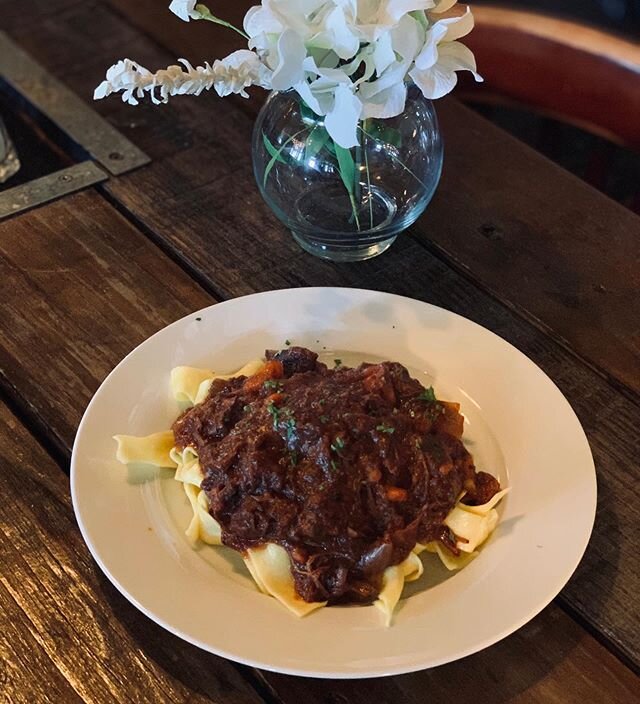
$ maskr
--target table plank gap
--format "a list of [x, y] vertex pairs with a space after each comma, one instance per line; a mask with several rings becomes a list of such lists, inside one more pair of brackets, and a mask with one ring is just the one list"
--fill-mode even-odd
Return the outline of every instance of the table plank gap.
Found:
[[20, 421], [38, 440], [61, 469], [66, 470], [68, 466], [68, 449], [64, 442], [56, 433], [51, 431], [46, 419], [42, 417], [38, 410], [12, 383], [4, 371], [0, 370], [0, 403], [4, 403]]
[[507, 298], [502, 297], [499, 291], [475, 275], [463, 261], [437, 243], [414, 235], [411, 229], [407, 232], [418, 244], [484, 293], [527, 323], [538, 329], [578, 362], [587, 367], [636, 405], [640, 406], [640, 386], [630, 386], [625, 381], [611, 373], [604, 366], [575, 348], [560, 332], [523, 306]]
[[224, 291], [218, 289], [212, 279], [208, 276], [187, 256], [178, 248], [174, 247], [171, 242], [160, 236], [142, 219], [138, 217], [135, 212], [128, 209], [108, 190], [98, 185], [95, 190], [126, 220], [136, 229], [144, 235], [169, 259], [179, 267], [210, 296], [216, 301], [228, 300], [229, 296], [225, 296]]

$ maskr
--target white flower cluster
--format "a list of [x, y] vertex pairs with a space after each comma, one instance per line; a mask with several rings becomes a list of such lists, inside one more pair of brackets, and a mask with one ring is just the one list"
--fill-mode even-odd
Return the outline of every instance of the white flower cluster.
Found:
[[238, 93], [244, 97], [249, 97], [245, 89], [250, 86], [257, 85], [266, 88], [270, 87], [270, 72], [254, 52], [247, 50], [238, 50], [222, 60], [216, 60], [213, 65], [205, 62], [204, 66], [193, 67], [185, 58], [178, 61], [183, 65], [174, 65], [153, 73], [130, 59], [121, 60], [107, 71], [106, 78], [95, 90], [94, 99], [101, 99], [115, 92], [122, 92], [122, 101], [136, 106], [146, 91], [150, 94], [152, 101], [156, 104], [167, 102], [169, 96], [191, 94], [196, 95], [213, 87], [222, 98], [232, 93]]
[[[243, 22], [249, 49], [235, 52], [223, 60], [195, 68], [185, 61], [154, 74], [130, 60], [121, 61], [109, 69], [105, 80], [96, 90], [94, 97], [98, 99], [122, 90], [124, 100], [133, 104], [148, 91], [155, 102], [166, 102], [169, 95], [196, 94], [213, 87], [220, 96], [237, 93], [247, 97], [245, 89], [252, 85], [280, 91], [294, 89], [315, 113], [325, 117], [325, 127], [335, 142], [346, 149], [358, 144], [357, 127], [359, 121], [370, 117], [389, 118], [404, 111], [408, 80], [413, 80], [427, 98], [436, 99], [451, 91], [457, 82], [456, 71], [467, 70], [480, 82], [472, 52], [458, 40], [473, 29], [473, 17], [468, 6], [462, 15], [442, 16], [455, 5], [457, 0], [262, 0], [262, 4], [249, 9]], [[183, 20], [206, 19], [226, 25], [195, 0], [173, 0], [169, 8]]]

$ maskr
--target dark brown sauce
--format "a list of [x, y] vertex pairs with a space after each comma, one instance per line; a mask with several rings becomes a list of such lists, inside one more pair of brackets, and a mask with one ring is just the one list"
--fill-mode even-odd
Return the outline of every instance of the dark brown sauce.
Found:
[[178, 445], [195, 447], [205, 476], [201, 486], [209, 498], [211, 515], [221, 524], [223, 543], [239, 551], [269, 543], [279, 544], [289, 552], [297, 592], [306, 601], [369, 602], [378, 595], [383, 570], [406, 559], [416, 543], [438, 540], [456, 555], [456, 539], [442, 522], [464, 489], [467, 503], [484, 503], [500, 489], [497, 479], [475, 469], [472, 457], [461, 442], [463, 422], [456, 404], [439, 401], [399, 364], [393, 362], [329, 369], [308, 349], [292, 347], [277, 353], [268, 352], [265, 367], [254, 376], [214, 381], [205, 402], [185, 412], [173, 426]]

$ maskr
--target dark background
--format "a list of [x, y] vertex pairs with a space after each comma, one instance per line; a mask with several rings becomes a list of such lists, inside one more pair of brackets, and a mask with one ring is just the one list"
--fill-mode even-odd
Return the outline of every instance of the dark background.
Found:
[[[507, 107], [472, 104], [473, 108], [565, 168], [630, 209], [640, 214], [640, 153], [619, 146], [574, 127], [537, 114], [531, 110]], [[488, 4], [540, 12], [594, 26], [640, 43], [640, 0], [511, 0], [507, 2], [496, 0], [467, 0], [477, 5]]]
[[638, 39], [640, 38], [640, 0], [512, 0], [508, 2], [493, 2], [485, 0], [473, 0], [477, 4], [497, 4], [551, 14], [571, 19], [578, 19], [584, 22]]

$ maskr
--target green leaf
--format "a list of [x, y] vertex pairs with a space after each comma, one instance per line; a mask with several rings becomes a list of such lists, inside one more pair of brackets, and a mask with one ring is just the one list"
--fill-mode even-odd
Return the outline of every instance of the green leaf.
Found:
[[434, 390], [432, 386], [430, 386], [420, 393], [416, 398], [419, 400], [423, 400], [429, 402], [436, 402], [436, 396]]
[[[428, 188], [425, 183], [410, 169], [405, 165], [403, 161], [398, 158], [390, 149], [388, 155], [391, 159], [397, 163], [426, 189]], [[361, 127], [359, 127], [360, 131], [368, 138], [375, 139], [373, 135]]]
[[280, 153], [271, 142], [264, 131], [262, 135], [264, 145], [269, 154], [279, 162], [285, 164], [283, 163], [287, 163]]
[[300, 99], [300, 110], [302, 121], [306, 124], [317, 125], [319, 117], [307, 104], [304, 100]]
[[267, 179], [270, 172], [277, 161], [281, 161], [282, 163], [286, 163], [284, 159], [281, 155], [285, 147], [300, 134], [305, 131], [306, 127], [286, 140], [279, 149], [276, 149], [263, 132], [263, 141], [267, 150], [271, 156], [271, 158], [266, 167], [263, 179], [263, 188], [266, 188]]
[[354, 195], [355, 191], [355, 178], [356, 172], [354, 159], [349, 150], [342, 147], [333, 141], [336, 156], [338, 163], [339, 170], [341, 178], [349, 195], [353, 215], [358, 231], [360, 231], [360, 223], [358, 213], [358, 206]]
[[355, 163], [350, 151], [350, 150], [344, 148], [334, 142], [334, 146], [339, 168], [340, 175], [345, 187], [350, 195], [354, 194], [355, 174]]
[[305, 148], [305, 162], [317, 155], [325, 145], [329, 139], [328, 132], [323, 127], [315, 126], [311, 132], [307, 140]]

